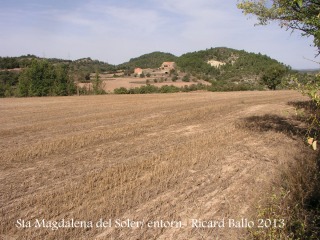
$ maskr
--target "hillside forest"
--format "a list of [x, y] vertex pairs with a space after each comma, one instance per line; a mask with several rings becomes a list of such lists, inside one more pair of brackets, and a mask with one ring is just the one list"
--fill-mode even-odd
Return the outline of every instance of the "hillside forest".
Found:
[[[34, 55], [28, 55], [17, 57], [0, 57], [0, 97], [61, 96], [79, 94], [88, 94], [84, 89], [79, 89], [78, 83], [92, 83], [94, 87], [94, 91], [90, 92], [89, 94], [102, 94], [106, 92], [100, 89], [101, 81], [99, 78], [99, 73], [121, 73], [125, 76], [133, 75], [134, 67], [155, 69], [160, 67], [163, 62], [168, 61], [176, 62], [178, 71], [194, 77], [211, 83], [211, 85], [205, 86], [200, 86], [201, 90], [216, 91], [221, 91], [283, 89], [294, 87], [292, 78], [302, 81], [308, 81], [313, 75], [307, 72], [293, 71], [290, 67], [283, 64], [274, 59], [260, 53], [250, 53], [243, 50], [238, 50], [222, 47], [219, 48], [212, 48], [200, 51], [183, 54], [180, 58], [169, 53], [155, 52], [131, 59], [127, 62], [117, 65], [113, 65], [100, 61], [89, 58], [84, 58], [72, 61], [52, 58], [40, 58]], [[175, 92], [184, 90], [171, 86], [166, 86], [165, 90], [152, 86], [144, 86], [143, 90], [133, 91], [125, 90], [115, 91], [115, 93], [140, 93], [163, 92]], [[211, 60], [217, 61], [223, 63], [219, 67], [211, 66], [208, 62]], [[194, 87], [190, 90], [199, 90], [199, 87]]]

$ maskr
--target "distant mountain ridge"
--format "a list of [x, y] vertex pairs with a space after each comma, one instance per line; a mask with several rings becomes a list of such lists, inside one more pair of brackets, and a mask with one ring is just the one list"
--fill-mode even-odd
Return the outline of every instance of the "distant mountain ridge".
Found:
[[296, 69], [296, 71], [303, 73], [308, 73], [315, 74], [320, 73], [320, 68], [316, 69]]
[[[243, 50], [239, 50], [223, 47], [217, 47], [204, 50], [186, 53], [178, 57], [170, 53], [159, 52], [159, 51], [146, 54], [131, 59], [127, 62], [117, 65], [113, 65], [89, 58], [82, 58], [75, 61], [51, 58], [46, 60], [52, 63], [60, 63], [69, 64], [74, 70], [83, 72], [81, 73], [87, 77], [93, 72], [115, 72], [120, 70], [124, 70], [128, 73], [133, 72], [133, 68], [150, 68], [152, 69], [159, 68], [163, 62], [176, 62], [178, 69], [197, 78], [212, 82], [223, 81], [233, 83], [243, 83], [257, 85], [262, 75], [270, 68], [283, 68], [291, 72], [290, 67], [283, 64], [278, 61], [260, 53], [250, 53]], [[6, 69], [24, 67], [28, 66], [31, 62], [33, 58], [42, 59], [32, 55], [17, 57], [8, 57], [0, 58], [0, 69]]]
[[[243, 50], [239, 50], [223, 47], [218, 47], [199, 51], [186, 53], [179, 57], [169, 53], [157, 51], [150, 53], [144, 54], [138, 57], [132, 58], [128, 61], [117, 65], [113, 65], [99, 60], [93, 60], [89, 57], [75, 60], [69, 60], [54, 58], [43, 58], [28, 54], [18, 57], [0, 57], [0, 69], [18, 68], [20, 63], [26, 64], [26, 62], [35, 59], [45, 59], [53, 63], [73, 63], [104, 64], [118, 69], [123, 68], [133, 68], [137, 67], [144, 68], [155, 68], [160, 67], [162, 63], [166, 61], [171, 62], [169, 61], [177, 62], [178, 66], [185, 70], [191, 70], [193, 71], [201, 65], [208, 66], [207, 61], [214, 60], [227, 63], [228, 64], [235, 64], [239, 58], [242, 62], [240, 65], [249, 65], [242, 63], [247, 60], [251, 65], [256, 64], [255, 60], [260, 60], [265, 59], [264, 63], [275, 63], [282, 64], [275, 60], [265, 55], [247, 52]], [[188, 66], [189, 63], [192, 66]]]
[[[0, 57], [0, 97], [22, 95], [16, 90], [23, 85], [23, 79], [28, 79], [24, 74], [33, 66], [51, 66], [48, 68], [55, 70], [55, 74], [59, 75], [63, 68], [68, 73], [67, 78], [75, 83], [90, 84], [100, 81], [99, 76], [105, 76], [114, 77], [113, 81], [119, 78], [132, 78], [137, 81], [134, 71], [135, 68], [143, 68], [148, 74], [139, 76], [140, 83], [143, 77], [149, 77], [145, 81], [147, 85], [151, 83], [173, 82], [177, 81], [184, 82], [192, 82], [205, 81], [206, 90], [213, 91], [266, 90], [266, 84], [263, 79], [267, 76], [276, 73], [280, 73], [286, 75], [289, 73], [298, 73], [289, 67], [270, 57], [259, 53], [250, 53], [243, 50], [239, 50], [223, 47], [217, 47], [204, 50], [186, 53], [178, 57], [170, 53], [156, 52], [145, 54], [118, 65], [113, 65], [98, 60], [94, 60], [89, 57], [76, 60], [68, 60], [53, 58], [41, 58], [34, 55], [29, 55], [18, 57]], [[163, 62], [176, 62], [176, 71], [165, 72], [159, 79], [155, 79], [157, 74], [154, 74]], [[49, 94], [56, 94], [57, 89], [51, 86]], [[277, 77], [279, 88], [287, 87], [279, 83], [283, 80]], [[305, 74], [300, 74], [300, 76], [309, 77], [310, 71]], [[55, 82], [49, 76], [48, 81]], [[54, 80], [64, 80], [60, 77]]]

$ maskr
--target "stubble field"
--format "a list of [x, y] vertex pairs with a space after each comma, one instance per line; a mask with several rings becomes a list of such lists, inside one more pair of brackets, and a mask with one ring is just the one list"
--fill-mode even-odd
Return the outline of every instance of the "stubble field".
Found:
[[[281, 181], [281, 170], [297, 161], [302, 161], [310, 152], [303, 144], [296, 130], [303, 128], [294, 120], [295, 108], [287, 102], [306, 100], [299, 93], [292, 91], [211, 93], [203, 92], [172, 94], [83, 96], [64, 97], [0, 99], [0, 239], [239, 239], [247, 233], [247, 228], [230, 226], [228, 221], [245, 219], [252, 220], [257, 218], [256, 208]], [[62, 227], [56, 230], [49, 226], [51, 221], [72, 220], [93, 222], [93, 227]], [[115, 223], [120, 219], [144, 222], [138, 227], [120, 227]], [[208, 228], [206, 220], [226, 223], [222, 227]], [[105, 227], [97, 227], [96, 223], [102, 219], [107, 222]], [[48, 225], [35, 227], [36, 222], [43, 220]], [[165, 222], [165, 226], [152, 225], [161, 221]], [[203, 225], [197, 225], [194, 221], [204, 221]]]

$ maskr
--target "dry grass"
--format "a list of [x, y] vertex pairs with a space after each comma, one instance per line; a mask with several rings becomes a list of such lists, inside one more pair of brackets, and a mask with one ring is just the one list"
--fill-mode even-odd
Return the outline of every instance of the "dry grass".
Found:
[[[117, 78], [111, 77], [113, 74], [100, 74], [100, 78], [102, 82], [103, 90], [109, 93], [113, 93], [114, 89], [122, 87], [129, 89], [132, 88], [139, 88], [147, 85], [147, 81], [149, 81], [149, 84], [159, 87], [165, 86], [166, 85], [179, 87], [180, 88], [185, 86], [189, 86], [200, 83], [204, 85], [212, 85], [208, 82], [203, 80], [198, 80], [187, 82], [183, 82], [182, 80], [172, 81], [172, 76], [166, 75], [168, 74], [163, 74], [155, 76], [142, 78], [138, 77], [115, 77]], [[78, 83], [79, 87], [83, 88], [92, 89], [92, 83]], [[180, 80], [186, 74], [179, 74]], [[154, 82], [155, 78], [157, 82]], [[92, 75], [92, 80], [94, 77]], [[162, 78], [162, 82], [160, 82], [161, 80]]]
[[[218, 239], [238, 239], [245, 236], [246, 229], [225, 228], [217, 229], [198, 229], [190, 227], [190, 219], [254, 218], [256, 213], [254, 207], [281, 179], [281, 168], [302, 160], [309, 153], [295, 134], [288, 134], [288, 128], [270, 128], [263, 132], [257, 131], [250, 121], [252, 117], [262, 117], [271, 114], [287, 119], [295, 112], [286, 102], [304, 98], [297, 93], [289, 91], [272, 92], [218, 93], [195, 93], [181, 94], [118, 96], [113, 95], [73, 97], [16, 99], [0, 99], [0, 144], [1, 148], [0, 163], [0, 235], [17, 239]], [[19, 229], [15, 225], [17, 219], [32, 220], [36, 219], [57, 220], [71, 219], [95, 221], [102, 219], [173, 220], [189, 223], [185, 228], [121, 228], [85, 228], [52, 230], [29, 228]]]

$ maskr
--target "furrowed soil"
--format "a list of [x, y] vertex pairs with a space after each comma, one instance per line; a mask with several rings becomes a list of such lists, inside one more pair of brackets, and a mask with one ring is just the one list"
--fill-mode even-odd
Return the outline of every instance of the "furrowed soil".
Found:
[[[281, 180], [281, 170], [296, 161], [303, 161], [311, 152], [304, 144], [298, 130], [304, 128], [294, 117], [297, 111], [287, 102], [306, 100], [300, 93], [292, 91], [268, 91], [264, 92], [246, 92], [218, 93], [202, 92], [173, 94], [78, 96], [64, 97], [0, 99], [0, 239], [242, 239], [249, 230], [243, 226], [237, 228], [228, 221], [257, 218], [257, 206]], [[93, 222], [93, 227], [65, 227], [54, 230], [49, 221], [72, 220]], [[140, 227], [117, 227], [118, 219], [144, 222]], [[199, 225], [199, 221], [220, 221], [224, 226], [207, 229], [207, 224]], [[160, 226], [153, 225], [152, 221], [174, 221], [171, 225]], [[95, 226], [100, 219], [112, 223], [103, 227]], [[44, 221], [50, 225], [35, 226], [36, 220]], [[31, 227], [22, 226], [21, 220], [30, 221]]]

